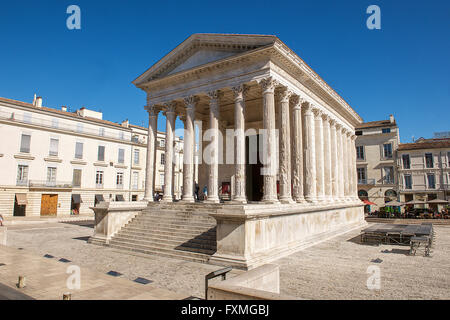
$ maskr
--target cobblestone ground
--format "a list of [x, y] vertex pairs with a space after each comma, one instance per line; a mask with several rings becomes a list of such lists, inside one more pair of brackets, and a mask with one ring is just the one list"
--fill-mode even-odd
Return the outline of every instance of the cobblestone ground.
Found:
[[[431, 257], [407, 256], [408, 247], [390, 245], [372, 246], [359, 244], [359, 230], [353, 231], [273, 262], [280, 265], [280, 285], [281, 293], [308, 299], [450, 299], [450, 226], [435, 226], [436, 239]], [[122, 273], [123, 277], [133, 280], [137, 277], [143, 277], [152, 280], [156, 286], [192, 296], [204, 298], [204, 275], [221, 267], [154, 256], [141, 255], [93, 245], [86, 243], [87, 238], [93, 233], [92, 225], [87, 226], [64, 223], [32, 225], [8, 227], [8, 246], [21, 247], [40, 255], [50, 254], [58, 258], [65, 258], [83, 267], [90, 267], [97, 271], [105, 273], [112, 270]], [[370, 275], [367, 271], [368, 266], [379, 266], [381, 275], [380, 290], [369, 290], [366, 284]], [[233, 271], [231, 277], [241, 272]], [[378, 263], [372, 261], [377, 259], [382, 260]]]
[[[431, 253], [431, 257], [425, 257], [419, 253], [415, 256], [408, 256], [408, 247], [403, 246], [389, 245], [372, 246], [359, 243], [359, 230], [353, 231], [281, 259], [275, 262], [280, 265], [280, 287], [282, 293], [309, 299], [450, 299], [450, 226], [435, 226], [435, 243]], [[366, 272], [369, 266], [378, 266], [380, 270], [380, 290], [368, 290], [367, 281], [370, 275]], [[377, 259], [383, 260], [378, 263], [372, 261]]]
[[[64, 258], [81, 267], [93, 268], [93, 270], [105, 273], [112, 270], [122, 273], [122, 277], [132, 280], [142, 277], [153, 281], [152, 285], [191, 296], [204, 298], [204, 276], [213, 271], [220, 269], [221, 267], [155, 256], [145, 255], [117, 250], [110, 248], [93, 245], [86, 242], [88, 237], [92, 235], [93, 231], [92, 224], [82, 225], [71, 223], [54, 223], [48, 224], [13, 226], [8, 227], [7, 238], [7, 245], [17, 248], [21, 247], [39, 255], [51, 254], [57, 258]], [[241, 272], [233, 270], [230, 278]], [[217, 277], [210, 282], [221, 281]]]

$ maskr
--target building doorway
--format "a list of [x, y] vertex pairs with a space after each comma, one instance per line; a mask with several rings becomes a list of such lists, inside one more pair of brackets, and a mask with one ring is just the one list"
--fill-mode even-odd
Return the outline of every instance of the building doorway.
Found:
[[72, 215], [76, 215], [80, 214], [80, 206], [83, 201], [82, 202], [81, 195], [79, 194], [72, 194], [71, 205], [71, 213]]
[[27, 200], [27, 195], [25, 194], [15, 194], [15, 199], [13, 216], [25, 216]]
[[261, 173], [262, 163], [260, 159], [259, 151], [260, 147], [260, 142], [262, 138], [262, 134], [256, 134], [258, 135], [246, 136], [246, 189], [247, 199], [249, 202], [254, 201], [261, 201], [263, 196], [263, 185], [264, 181]]
[[56, 194], [43, 194], [41, 200], [41, 210], [40, 212], [41, 216], [55, 216], [57, 215], [58, 195]]

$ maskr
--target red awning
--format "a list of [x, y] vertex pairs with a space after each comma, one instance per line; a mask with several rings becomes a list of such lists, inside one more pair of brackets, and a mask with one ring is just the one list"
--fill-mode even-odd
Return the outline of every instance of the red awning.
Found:
[[367, 205], [376, 205], [376, 204], [367, 200], [361, 200]]

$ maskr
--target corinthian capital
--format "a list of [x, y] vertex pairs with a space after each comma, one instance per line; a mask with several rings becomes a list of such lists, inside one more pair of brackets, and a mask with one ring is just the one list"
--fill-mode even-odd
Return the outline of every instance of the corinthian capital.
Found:
[[248, 91], [248, 86], [247, 86], [243, 84], [239, 84], [239, 85], [232, 87], [232, 92], [233, 90], [235, 100], [241, 100], [245, 99], [245, 96]]
[[277, 92], [277, 96], [280, 102], [284, 103], [289, 102], [289, 100], [293, 93], [289, 90], [286, 88], [282, 88]]
[[304, 98], [303, 98], [298, 95], [292, 95], [291, 97], [291, 101], [293, 108], [293, 109], [300, 110], [303, 102], [305, 102]]
[[278, 82], [271, 77], [267, 77], [269, 78], [262, 79], [260, 82], [260, 84], [262, 88], [263, 94], [266, 93], [274, 93], [275, 88], [278, 84]]
[[158, 114], [161, 109], [159, 106], [152, 104], [154, 105], [147, 105], [144, 107], [147, 112], [148, 112], [149, 116], [153, 117], [158, 115]]
[[185, 97], [183, 100], [187, 108], [192, 107], [193, 109], [199, 100], [199, 98], [193, 95], [191, 96]]
[[164, 110], [165, 114], [171, 113], [175, 113], [176, 107], [176, 102], [172, 101], [170, 102], [164, 103]]
[[222, 95], [221, 91], [219, 90], [212, 90], [214, 91], [210, 91], [207, 93], [208, 97], [212, 100], [210, 101], [217, 101]]

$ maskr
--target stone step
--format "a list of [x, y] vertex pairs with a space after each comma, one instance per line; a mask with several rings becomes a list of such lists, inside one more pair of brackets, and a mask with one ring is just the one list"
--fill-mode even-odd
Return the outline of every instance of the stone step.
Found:
[[185, 223], [181, 221], [168, 221], [164, 220], [156, 221], [151, 221], [139, 219], [135, 219], [128, 224], [130, 225], [132, 224], [136, 226], [138, 225], [146, 227], [149, 226], [158, 227], [156, 226], [167, 227], [175, 228], [177, 229], [188, 228], [192, 230], [200, 230], [198, 231], [207, 230], [213, 228], [217, 225], [213, 224], [193, 223]]
[[168, 233], [161, 231], [156, 230], [151, 232], [151, 233], [143, 231], [139, 232], [131, 230], [123, 229], [116, 235], [122, 235], [153, 238], [166, 239], [172, 239], [172, 240], [185, 242], [192, 239], [195, 239], [216, 242], [216, 234], [213, 232], [202, 233], [197, 235], [189, 234], [172, 233]]
[[187, 236], [188, 236], [194, 237], [200, 234], [207, 236], [206, 235], [216, 236], [215, 230], [209, 230], [202, 233], [197, 231], [193, 231], [188, 229], [187, 230], [183, 230], [170, 228], [162, 228], [162, 227], [155, 229], [144, 228], [137, 226], [132, 226], [130, 225], [121, 230], [125, 230], [135, 232], [139, 232], [147, 234], [153, 233], [154, 234], [158, 234], [156, 233], [168, 235]]
[[209, 215], [212, 213], [217, 213], [214, 211], [206, 211], [194, 210], [190, 211], [184, 210], [173, 210], [166, 209], [162, 210], [143, 210], [142, 213], [143, 216], [173, 216], [180, 217], [184, 216], [201, 217], [209, 218], [213, 219], [215, 219]]
[[173, 232], [180, 231], [194, 231], [192, 232], [202, 233], [215, 228], [215, 226], [209, 226], [205, 227], [203, 226], [191, 225], [173, 224], [161, 222], [157, 223], [152, 223], [137, 221], [136, 222], [132, 221], [124, 227], [137, 227], [148, 230], [157, 230], [162, 229], [160, 230], [175, 231]]
[[164, 214], [153, 214], [155, 215], [144, 214], [137, 216], [136, 219], [155, 220], [174, 220], [200, 222], [214, 224], [216, 224], [216, 220], [214, 218], [207, 216], [200, 215], [184, 214], [168, 214], [162, 213]]
[[188, 257], [186, 256], [197, 258], [201, 258], [205, 256], [211, 255], [215, 252], [212, 250], [205, 250], [186, 247], [183, 247], [183, 250], [163, 247], [159, 245], [147, 244], [137, 243], [134, 241], [125, 240], [121, 239], [115, 239], [115, 238], [110, 241], [109, 245], [117, 245], [125, 247], [129, 247], [135, 249], [146, 250], [156, 252], [169, 253], [178, 255], [181, 257]]
[[158, 238], [154, 239], [144, 238], [139, 238], [131, 236], [125, 235], [119, 235], [114, 238], [115, 242], [120, 241], [127, 241], [132, 242], [137, 244], [157, 246], [162, 248], [175, 249], [179, 247], [190, 248], [185, 250], [193, 249], [195, 253], [198, 252], [208, 254], [213, 254], [216, 250], [216, 244], [206, 241], [190, 241], [184, 242], [176, 241], [169, 239], [162, 239]]
[[110, 244], [109, 246], [112, 248], [129, 251], [137, 252], [152, 255], [160, 256], [179, 260], [184, 260], [201, 263], [207, 263], [209, 260], [210, 255], [202, 255], [200, 253], [198, 257], [187, 256], [184, 256], [180, 253], [163, 252], [154, 250], [147, 249], [135, 248], [132, 246], [126, 246], [118, 244]]

